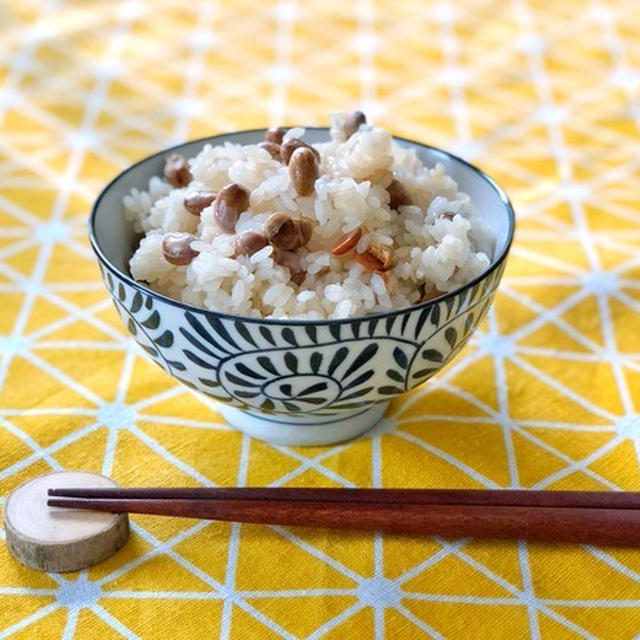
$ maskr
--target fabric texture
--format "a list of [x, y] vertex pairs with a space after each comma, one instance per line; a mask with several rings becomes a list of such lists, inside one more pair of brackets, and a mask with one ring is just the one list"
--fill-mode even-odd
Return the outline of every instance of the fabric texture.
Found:
[[[255, 0], [126, 2], [31, 2], [0, 2], [0, 507], [13, 487], [36, 475], [60, 468], [105, 472], [123, 485], [459, 487], [640, 490], [640, 191], [640, 15], [636, 1], [465, 0], [458, 2], [309, 1], [269, 3]], [[518, 211], [518, 230], [506, 273], [490, 315], [468, 346], [440, 375], [418, 390], [395, 401], [380, 426], [357, 441], [327, 448], [296, 449], [250, 440], [224, 425], [213, 403], [188, 391], [150, 362], [128, 337], [108, 298], [86, 238], [87, 213], [101, 186], [133, 161], [173, 143], [225, 131], [281, 124], [326, 124], [328, 111], [358, 107], [396, 134], [452, 150], [482, 167], [508, 191]], [[130, 542], [110, 560], [80, 574], [46, 575], [18, 565], [0, 540], [0, 638], [515, 638], [634, 638], [640, 633], [640, 550], [416, 538], [226, 524], [134, 516]]]

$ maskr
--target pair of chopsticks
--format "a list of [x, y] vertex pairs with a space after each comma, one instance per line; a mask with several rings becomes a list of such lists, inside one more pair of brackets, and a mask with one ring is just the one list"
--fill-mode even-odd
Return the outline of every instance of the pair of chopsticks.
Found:
[[603, 545], [640, 546], [640, 492], [592, 492], [509, 490], [367, 489], [315, 488], [61, 488], [48, 490], [48, 506], [124, 513], [150, 514], [276, 525], [319, 527], [460, 538], [464, 537], [518, 539], [546, 542], [584, 543]]

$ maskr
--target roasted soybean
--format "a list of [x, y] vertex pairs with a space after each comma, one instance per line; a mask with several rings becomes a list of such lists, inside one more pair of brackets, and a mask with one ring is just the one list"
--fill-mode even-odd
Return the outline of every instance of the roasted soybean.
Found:
[[241, 213], [247, 210], [249, 206], [250, 196], [249, 191], [242, 186], [236, 183], [232, 183], [222, 188], [217, 195], [214, 202], [214, 216], [217, 223], [221, 230], [227, 233], [233, 233], [238, 219]]
[[186, 158], [182, 154], [174, 153], [165, 158], [164, 175], [166, 179], [172, 186], [180, 188], [188, 185], [192, 178]]
[[293, 152], [289, 162], [289, 172], [292, 183], [297, 193], [302, 196], [308, 196], [313, 193], [315, 182], [319, 176], [319, 167], [315, 156], [313, 152], [310, 148], [300, 147]]
[[191, 243], [196, 239], [193, 235], [181, 232], [173, 232], [165, 235], [163, 239], [162, 246], [163, 255], [166, 261], [177, 266], [186, 266], [200, 253], [191, 247]]

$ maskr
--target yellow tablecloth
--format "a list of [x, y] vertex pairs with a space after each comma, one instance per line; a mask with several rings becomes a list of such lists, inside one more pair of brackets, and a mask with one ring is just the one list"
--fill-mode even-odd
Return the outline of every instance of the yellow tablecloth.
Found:
[[[2, 497], [24, 480], [53, 469], [87, 469], [108, 474], [124, 485], [408, 486], [573, 489], [640, 489], [640, 190], [640, 14], [636, 1], [467, 0], [463, 2], [258, 2], [33, 2], [0, 3], [0, 486]], [[85, 236], [90, 203], [104, 183], [134, 160], [177, 141], [225, 131], [274, 124], [325, 123], [327, 111], [357, 106], [395, 133], [454, 150], [489, 171], [512, 195], [520, 218], [517, 238], [493, 310], [466, 350], [431, 383], [393, 403], [382, 425], [371, 436], [330, 448], [301, 449], [269, 446], [227, 429], [211, 404], [178, 384], [148, 361], [124, 332], [103, 287]], [[131, 541], [109, 561], [77, 575], [45, 575], [18, 565], [0, 543], [0, 637], [22, 638], [526, 638], [633, 638], [640, 632], [640, 551], [393, 537], [134, 517]]]

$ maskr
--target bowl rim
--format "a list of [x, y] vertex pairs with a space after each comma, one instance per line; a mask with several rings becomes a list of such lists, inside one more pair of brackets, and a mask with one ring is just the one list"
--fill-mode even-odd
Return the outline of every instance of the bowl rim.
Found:
[[[95, 228], [97, 212], [103, 198], [119, 179], [145, 162], [192, 144], [199, 143], [205, 144], [237, 134], [264, 133], [267, 127], [227, 132], [186, 141], [160, 150], [137, 161], [119, 173], [101, 190], [92, 207], [89, 219], [88, 232], [91, 245], [100, 262], [117, 277], [142, 293], [150, 295], [182, 310], [213, 315], [224, 319], [259, 324], [294, 326], [343, 324], [388, 318], [423, 309], [447, 300], [451, 300], [488, 277], [505, 261], [513, 241], [515, 230], [515, 211], [510, 199], [497, 182], [481, 169], [456, 155], [441, 148], [399, 136], [391, 135], [394, 140], [425, 148], [449, 157], [470, 169], [489, 184], [497, 193], [506, 210], [508, 223], [507, 240], [500, 254], [492, 260], [489, 268], [473, 279], [460, 287], [424, 302], [414, 305], [377, 313], [339, 318], [302, 319], [298, 318], [265, 318], [235, 315], [192, 305], [159, 293], [139, 282], [113, 265], [107, 258], [100, 247]], [[305, 126], [304, 130], [311, 131], [329, 132], [329, 127]]]

